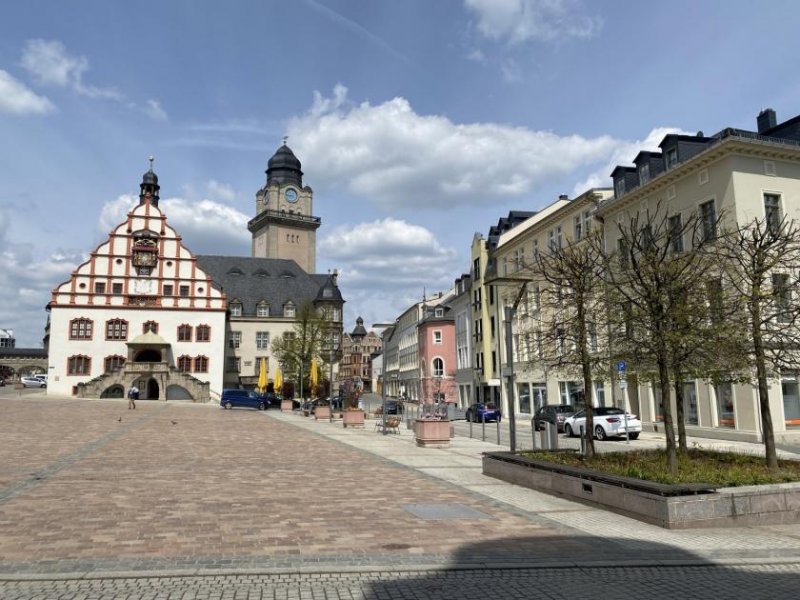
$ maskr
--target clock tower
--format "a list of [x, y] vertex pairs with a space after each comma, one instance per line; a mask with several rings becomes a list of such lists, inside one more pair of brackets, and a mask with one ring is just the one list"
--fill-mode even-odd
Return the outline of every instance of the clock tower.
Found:
[[256, 216], [248, 222], [248, 229], [252, 235], [252, 256], [257, 258], [292, 259], [307, 273], [316, 273], [316, 231], [321, 223], [320, 218], [312, 215], [313, 201], [313, 190], [308, 186], [303, 187], [301, 164], [292, 151], [285, 142], [268, 161], [266, 185], [256, 193]]

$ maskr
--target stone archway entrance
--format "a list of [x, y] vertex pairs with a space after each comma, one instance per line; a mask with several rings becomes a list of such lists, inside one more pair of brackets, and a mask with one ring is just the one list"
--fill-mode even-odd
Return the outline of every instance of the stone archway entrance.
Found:
[[147, 381], [146, 388], [146, 395], [144, 399], [151, 399], [155, 400], [159, 399], [159, 385], [155, 378], [151, 378]]

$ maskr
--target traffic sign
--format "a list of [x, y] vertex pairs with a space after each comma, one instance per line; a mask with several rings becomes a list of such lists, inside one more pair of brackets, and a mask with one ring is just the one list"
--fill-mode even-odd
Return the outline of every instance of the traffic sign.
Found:
[[626, 364], [624, 360], [620, 360], [617, 364], [617, 368], [618, 372], [623, 373], [626, 369]]
[[619, 386], [621, 390], [625, 390], [627, 386], [627, 381], [624, 379], [623, 379], [619, 381]]

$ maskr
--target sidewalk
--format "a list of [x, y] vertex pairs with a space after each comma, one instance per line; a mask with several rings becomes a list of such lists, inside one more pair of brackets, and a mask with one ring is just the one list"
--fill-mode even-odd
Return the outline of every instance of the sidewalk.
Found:
[[[626, 554], [631, 555], [651, 545], [653, 540], [672, 548], [681, 557], [693, 556], [700, 562], [724, 563], [800, 562], [800, 524], [774, 526], [689, 530], [667, 530], [604, 510], [503, 482], [482, 475], [482, 452], [497, 451], [500, 447], [494, 444], [456, 435], [449, 448], [420, 448], [416, 446], [413, 434], [403, 423], [398, 434], [383, 434], [373, 430], [373, 421], [368, 420], [363, 429], [343, 428], [340, 420], [318, 422], [295, 413], [281, 413], [267, 412], [270, 417], [358, 449], [432, 478], [519, 511], [543, 526], [560, 530], [570, 535], [614, 538], [615, 545], [623, 545]], [[692, 438], [704, 447], [732, 448], [756, 452], [758, 447], [752, 444]], [[663, 436], [649, 432], [641, 437], [648, 446], [663, 445]], [[797, 454], [783, 452], [782, 456], [800, 458]]]

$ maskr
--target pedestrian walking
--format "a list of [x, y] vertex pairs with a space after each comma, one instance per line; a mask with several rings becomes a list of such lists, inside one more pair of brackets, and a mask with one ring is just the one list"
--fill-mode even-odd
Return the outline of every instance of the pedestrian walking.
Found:
[[136, 409], [135, 401], [139, 398], [139, 391], [135, 384], [131, 386], [128, 392], [128, 398], [129, 400], [128, 409]]

